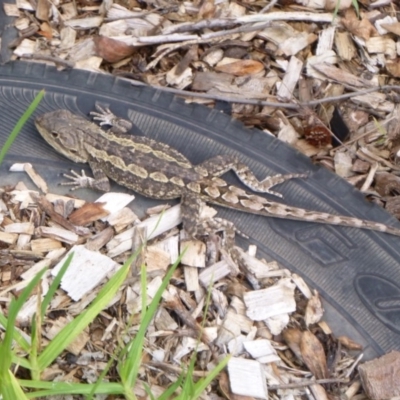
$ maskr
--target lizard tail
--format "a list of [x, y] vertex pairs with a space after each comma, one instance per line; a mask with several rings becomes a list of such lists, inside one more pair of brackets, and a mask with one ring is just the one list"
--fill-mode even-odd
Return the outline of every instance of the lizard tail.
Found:
[[[206, 201], [213, 204], [241, 211], [258, 215], [292, 220], [305, 221], [324, 224], [344, 226], [369, 230], [382, 232], [397, 236], [400, 236], [400, 229], [376, 222], [345, 216], [337, 216], [322, 212], [312, 211], [301, 208], [293, 207], [269, 200], [260, 196], [247, 192], [244, 190], [233, 186], [217, 187], [215, 186], [211, 188], [204, 186], [202, 189]], [[219, 196], [216, 196], [218, 190]]]

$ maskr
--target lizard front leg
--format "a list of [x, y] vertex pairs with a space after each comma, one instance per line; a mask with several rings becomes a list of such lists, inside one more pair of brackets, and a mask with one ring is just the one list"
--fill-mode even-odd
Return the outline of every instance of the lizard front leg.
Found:
[[70, 170], [72, 175], [64, 174], [62, 175], [72, 181], [70, 182], [64, 182], [60, 184], [63, 186], [72, 186], [71, 190], [76, 190], [82, 188], [89, 188], [104, 192], [108, 192], [110, 189], [110, 185], [108, 177], [107, 177], [97, 161], [93, 160], [89, 160], [89, 165], [93, 174], [94, 178], [86, 176], [86, 175], [83, 169], [80, 176], [75, 170]]
[[280, 174], [268, 177], [261, 181], [259, 181], [247, 165], [241, 162], [237, 157], [228, 155], [220, 155], [210, 159], [195, 167], [205, 169], [212, 177], [218, 177], [232, 169], [238, 177], [247, 187], [256, 192], [271, 194], [282, 198], [281, 194], [269, 189], [276, 185], [284, 182], [287, 180], [295, 178], [306, 178], [308, 174], [290, 174], [282, 175]]

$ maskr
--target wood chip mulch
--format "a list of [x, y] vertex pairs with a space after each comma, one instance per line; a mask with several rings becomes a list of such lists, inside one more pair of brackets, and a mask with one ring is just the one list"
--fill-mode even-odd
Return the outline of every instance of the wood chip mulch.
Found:
[[[4, 4], [5, 13], [16, 17], [15, 25], [21, 36], [13, 44], [13, 58], [48, 63], [59, 68], [79, 68], [127, 78], [133, 85], [144, 84], [171, 91], [186, 98], [213, 107], [219, 99], [231, 103], [231, 114], [247, 126], [256, 127], [283, 140], [347, 180], [399, 218], [400, 202], [396, 196], [400, 191], [400, 139], [399, 76], [400, 37], [399, 5], [389, 0], [359, 1], [359, 17], [351, 0], [340, 0], [337, 14], [334, 18], [335, 0], [261, 1], [138, 1], [134, 0], [61, 2], [17, 0], [16, 4]], [[349, 338], [336, 338], [321, 319], [323, 312], [318, 294], [299, 277], [275, 263], [258, 260], [253, 245], [246, 251], [236, 249], [236, 260], [232, 259], [221, 250], [218, 237], [205, 242], [188, 240], [177, 228], [180, 222], [178, 205], [163, 213], [162, 222], [148, 242], [140, 258], [146, 262], [149, 274], [149, 297], [154, 294], [166, 270], [174, 261], [183, 245], [190, 247], [163, 298], [163, 302], [148, 332], [143, 369], [150, 385], [162, 391], [180, 371], [180, 363], [188, 361], [200, 336], [196, 372], [199, 376], [218, 361], [214, 357], [229, 353], [234, 356], [225, 371], [202, 398], [233, 398], [233, 394], [258, 398], [309, 398], [322, 399], [343, 396], [347, 399], [398, 397], [397, 389], [376, 377], [386, 369], [396, 370], [400, 354], [394, 352], [372, 365], [361, 363], [360, 346]], [[142, 221], [126, 206], [133, 197], [118, 199], [119, 209], [108, 208], [118, 200], [103, 197], [98, 204], [30, 191], [21, 184], [0, 190], [1, 305], [6, 308], [12, 293], [18, 293], [32, 276], [44, 266], [50, 266], [49, 281], [71, 249], [78, 255], [70, 270], [71, 277], [80, 275], [79, 285], [65, 277], [56, 296], [54, 312], [44, 323], [46, 337], [50, 340], [69, 319], [79, 314], [96, 294], [104, 281], [127, 257], [144, 232], [151, 232], [159, 218], [159, 209], [149, 211], [149, 218]], [[139, 313], [141, 305], [140, 288], [133, 267], [131, 279], [126, 283], [113, 303], [68, 350], [74, 357], [73, 364], [64, 356], [48, 372], [49, 379], [75, 370], [75, 377], [84, 381], [91, 374], [99, 375], [116, 345], [115, 335], [123, 331], [130, 316]], [[18, 321], [24, 330], [36, 306], [29, 303]], [[202, 321], [205, 297], [211, 280], [213, 286], [206, 321]], [[93, 360], [90, 374], [86, 367], [88, 358]], [[91, 269], [96, 265], [96, 280]]]

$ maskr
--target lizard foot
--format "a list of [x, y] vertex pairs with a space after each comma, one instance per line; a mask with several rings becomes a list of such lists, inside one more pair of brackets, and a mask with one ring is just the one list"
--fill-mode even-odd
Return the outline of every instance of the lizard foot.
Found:
[[113, 126], [115, 121], [117, 118], [110, 110], [108, 107], [104, 107], [104, 108], [99, 105], [96, 105], [97, 112], [94, 111], [89, 114], [93, 116], [93, 120], [97, 121], [101, 121], [99, 123], [100, 126], [107, 125]]
[[124, 134], [125, 133], [132, 128], [132, 123], [129, 121], [122, 118], [117, 117], [116, 115], [112, 113], [108, 107], [103, 107], [99, 105], [95, 105], [98, 112], [92, 112], [89, 114], [93, 116], [93, 120], [98, 121], [100, 126], [107, 125], [111, 126], [114, 133], [120, 133]]
[[62, 175], [66, 178], [71, 180], [71, 182], [63, 182], [59, 185], [66, 186], [72, 186], [71, 190], [78, 190], [76, 189], [84, 188], [93, 187], [94, 178], [89, 177], [85, 174], [84, 170], [81, 170], [81, 175], [79, 175], [76, 171], [72, 170], [70, 171], [72, 175], [64, 174]]

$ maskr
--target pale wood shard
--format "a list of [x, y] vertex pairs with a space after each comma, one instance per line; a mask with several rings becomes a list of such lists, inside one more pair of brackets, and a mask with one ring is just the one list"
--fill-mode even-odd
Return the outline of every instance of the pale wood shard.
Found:
[[289, 24], [283, 21], [273, 21], [269, 26], [265, 28], [260, 32], [257, 33], [257, 37], [270, 41], [276, 45], [278, 49], [286, 55], [291, 56], [296, 54], [303, 49], [316, 40], [317, 36], [311, 33], [299, 31], [295, 29]]
[[219, 346], [224, 345], [228, 343], [241, 335], [241, 327], [240, 322], [237, 317], [237, 313], [233, 310], [228, 310], [228, 311], [218, 332], [218, 337], [215, 343]]
[[148, 246], [145, 251], [144, 258], [147, 268], [148, 273], [155, 271], [166, 271], [170, 264], [170, 255], [166, 252], [158, 247], [152, 246]]
[[51, 266], [52, 260], [48, 258], [46, 258], [36, 263], [20, 276], [24, 279], [24, 280], [29, 281], [34, 278], [35, 275], [44, 268], [47, 268]]
[[69, 20], [77, 16], [78, 14], [78, 12], [76, 6], [73, 2], [69, 3], [65, 3], [61, 6], [63, 13], [63, 19], [65, 20]]
[[268, 390], [265, 377], [261, 365], [258, 361], [232, 357], [229, 362], [227, 367], [229, 376], [230, 389], [235, 395], [251, 396], [262, 399], [268, 399]]
[[309, 57], [306, 62], [306, 72], [307, 76], [319, 79], [326, 79], [326, 76], [324, 72], [324, 67], [320, 73], [321, 65], [325, 66], [335, 64], [338, 62], [338, 58], [336, 54], [333, 50], [329, 50], [322, 54]]
[[29, 163], [25, 163], [23, 164], [14, 164], [10, 167], [10, 171], [16, 172], [25, 171], [29, 177], [30, 177], [33, 182], [43, 193], [47, 193], [48, 191], [47, 183], [44, 180], [34, 169], [32, 165]]
[[259, 280], [276, 276], [288, 276], [289, 272], [285, 269], [281, 269], [276, 261], [274, 261], [267, 263], [258, 259], [255, 257], [245, 252], [236, 246], [236, 250], [239, 257], [240, 262], [242, 262], [245, 269], [250, 273], [255, 276], [256, 279]]
[[107, 228], [103, 230], [95, 235], [89, 238], [86, 243], [85, 246], [88, 250], [94, 251], [98, 251], [110, 241], [114, 235], [114, 231], [111, 227], [107, 227]]
[[18, 234], [16, 233], [14, 233], [0, 232], [0, 242], [3, 242], [11, 245], [15, 243], [17, 243], [16, 242], [18, 238]]
[[20, 44], [16, 47], [13, 53], [17, 56], [23, 56], [27, 55], [34, 54], [36, 50], [36, 45], [37, 45], [35, 41], [28, 39], [23, 39]]
[[396, 42], [392, 39], [388, 37], [370, 37], [366, 42], [366, 47], [368, 52], [372, 54], [377, 53], [381, 53], [386, 55], [390, 59], [395, 59], [397, 55], [396, 48]]
[[358, 370], [360, 374], [362, 385], [368, 397], [374, 400], [377, 400], [393, 398], [400, 395], [400, 388], [399, 384], [400, 380], [400, 351], [393, 351], [377, 359], [366, 362], [358, 366]]
[[35, 228], [33, 223], [29, 222], [23, 222], [19, 223], [11, 223], [5, 226], [4, 229], [5, 232], [8, 233], [24, 234], [33, 235], [35, 231]]
[[64, 263], [68, 255], [73, 252], [74, 254], [70, 265], [61, 282], [61, 288], [65, 290], [73, 300], [77, 301], [81, 299], [83, 296], [91, 291], [110, 273], [116, 270], [119, 265], [110, 258], [96, 252], [91, 251], [80, 245], [78, 246], [74, 246], [58, 264], [52, 269], [51, 273], [54, 277], [57, 274]]
[[353, 59], [356, 55], [357, 54], [357, 50], [353, 42], [349, 33], [347, 32], [336, 32], [335, 37], [335, 44], [338, 55], [340, 57], [344, 60], [348, 60], [349, 61]]
[[57, 249], [62, 248], [62, 244], [60, 241], [50, 238], [44, 238], [40, 239], [35, 239], [30, 241], [31, 250], [37, 252], [49, 252], [49, 251]]
[[182, 264], [189, 266], [189, 267], [204, 268], [206, 263], [206, 246], [202, 241], [198, 240], [185, 240], [180, 242], [180, 250], [183, 254], [181, 260]]
[[274, 362], [280, 362], [280, 357], [278, 356], [276, 351], [269, 340], [265, 339], [260, 340], [246, 341], [242, 344], [248, 353], [256, 360], [263, 364]]
[[51, 227], [41, 226], [37, 228], [36, 227], [35, 234], [43, 237], [52, 238], [59, 241], [70, 244], [74, 244], [79, 240], [79, 236], [75, 233], [59, 227]]
[[98, 27], [102, 24], [103, 20], [103, 17], [99, 16], [94, 16], [96, 17], [90, 17], [74, 19], [70, 19], [64, 22], [65, 25], [72, 28], [79, 29], [90, 29]]
[[245, 293], [243, 298], [247, 308], [247, 316], [253, 320], [257, 321], [261, 321], [274, 316], [294, 312], [296, 308], [296, 304], [294, 298], [294, 291], [295, 285], [287, 278], [282, 279], [276, 284], [268, 288]]
[[313, 294], [311, 290], [304, 280], [303, 278], [296, 274], [292, 274], [291, 277], [293, 281], [296, 285], [297, 287], [302, 293], [306, 299], [311, 299], [313, 296]]
[[308, 59], [308, 65], [313, 69], [322, 74], [327, 78], [331, 79], [335, 82], [338, 82], [347, 86], [348, 85], [356, 88], [360, 88], [364, 89], [366, 88], [375, 86], [373, 82], [361, 78], [342, 69], [333, 66], [326, 63], [310, 63], [310, 59]]
[[178, 325], [176, 322], [170, 315], [164, 307], [160, 307], [155, 316], [155, 325], [158, 331], [173, 331], [178, 329]]
[[277, 135], [278, 139], [279, 139], [284, 142], [289, 144], [294, 145], [298, 142], [299, 134], [294, 128], [283, 114], [279, 115], [282, 117], [279, 122], [279, 130]]
[[294, 56], [293, 55], [290, 59], [285, 75], [279, 87], [277, 95], [281, 100], [286, 101], [290, 100], [293, 96], [293, 92], [299, 80], [301, 71], [303, 67], [303, 62]]
[[232, 270], [228, 262], [223, 260], [215, 264], [202, 270], [199, 275], [199, 281], [201, 282], [202, 286], [206, 288], [213, 283], [217, 282], [224, 277], [229, 275], [232, 271]]
[[330, 51], [332, 51], [333, 44], [336, 30], [336, 26], [330, 26], [323, 29], [320, 33], [319, 38], [316, 50], [315, 55], [318, 56], [325, 54], [325, 52]]
[[176, 205], [158, 215], [156, 215], [145, 220], [138, 224], [139, 227], [146, 227], [148, 234], [147, 240], [152, 239], [168, 231], [177, 226], [182, 222], [180, 214], [180, 205]]
[[151, 246], [153, 246], [159, 248], [163, 250], [169, 255], [170, 259], [170, 264], [174, 264], [177, 260], [180, 254], [179, 249], [179, 237], [178, 235], [174, 235], [169, 237], [168, 236], [165, 240], [158, 241]]
[[[20, 234], [18, 237], [17, 243], [16, 245], [16, 249], [24, 250], [28, 249], [30, 241], [31, 241], [31, 235], [27, 234]], [[40, 250], [39, 252], [32, 250], [32, 253], [36, 253], [41, 254]]]
[[354, 96], [351, 101], [365, 106], [370, 107], [379, 111], [389, 112], [390, 113], [394, 111], [394, 103], [387, 101], [386, 96], [382, 93], [372, 93], [374, 94], [369, 94], [357, 96]]
[[[181, 222], [180, 209], [180, 205], [177, 205], [165, 211], [159, 215], [156, 215], [145, 220], [136, 226], [140, 228], [145, 228], [147, 232], [146, 239], [150, 240], [178, 226]], [[111, 257], [115, 257], [120, 254], [131, 249], [132, 247], [132, 236], [134, 228], [130, 228], [115, 236], [107, 245], [108, 255]]]
[[187, 291], [192, 292], [193, 292], [199, 289], [199, 280], [198, 275], [199, 277], [199, 272], [197, 267], [193, 267], [185, 266], [184, 269], [184, 276], [186, 288]]
[[128, 225], [133, 224], [139, 222], [139, 218], [138, 217], [130, 208], [125, 207], [120, 210], [112, 213], [106, 219], [108, 223], [112, 226], [113, 226], [117, 233], [118, 232], [119, 232], [126, 228]]
[[12, 17], [19, 17], [20, 15], [19, 8], [16, 4], [8, 3], [3, 3], [3, 8], [6, 15]]
[[335, 172], [340, 176], [344, 178], [346, 178], [350, 177], [353, 173], [352, 166], [353, 164], [351, 155], [346, 151], [340, 151], [336, 152], [334, 157], [335, 167]]

